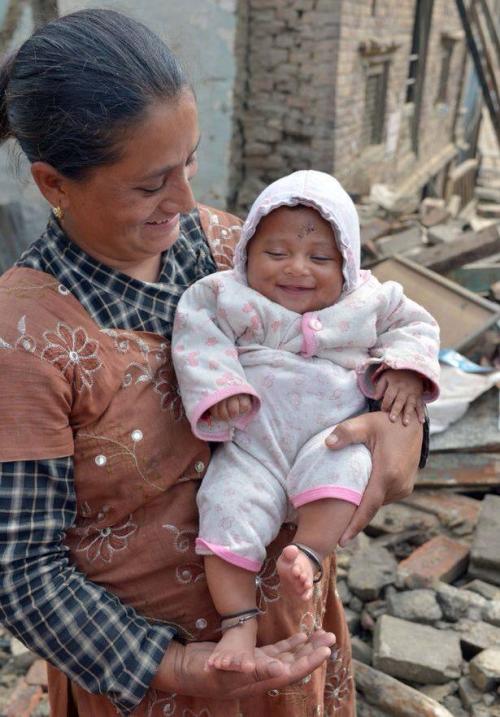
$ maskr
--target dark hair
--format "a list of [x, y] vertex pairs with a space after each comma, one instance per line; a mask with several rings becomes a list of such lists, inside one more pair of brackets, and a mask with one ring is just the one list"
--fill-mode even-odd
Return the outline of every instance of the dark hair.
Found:
[[94, 9], [76, 12], [57, 19], [40, 28], [0, 67], [0, 143], [9, 137], [15, 137], [30, 161], [45, 161], [67, 177], [79, 179], [91, 168], [116, 161], [120, 157], [118, 143], [130, 128], [142, 119], [152, 102], [167, 98], [175, 101], [188, 83], [176, 58], [160, 38], [142, 24], [115, 11]]

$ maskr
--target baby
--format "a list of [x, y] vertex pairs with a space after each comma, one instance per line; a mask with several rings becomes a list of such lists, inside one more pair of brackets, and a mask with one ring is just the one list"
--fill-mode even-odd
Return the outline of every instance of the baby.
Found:
[[382, 398], [382, 410], [406, 424], [416, 415], [424, 421], [423, 403], [438, 396], [438, 326], [422, 307], [405, 297], [400, 285], [394, 282], [380, 283], [370, 272], [360, 270], [359, 220], [351, 199], [334, 178], [318, 171], [300, 171], [278, 180], [265, 189], [252, 206], [236, 249], [234, 270], [207, 276], [185, 291], [177, 311], [172, 342], [174, 362], [185, 409], [195, 434], [206, 441], [220, 441], [198, 492], [200, 528], [196, 551], [205, 556], [205, 571], [212, 598], [221, 618], [222, 637], [208, 661], [215, 668], [246, 672], [254, 670], [257, 623], [255, 580], [267, 549], [292, 510], [297, 533], [277, 561], [281, 590], [306, 601], [312, 596], [313, 584], [322, 578], [322, 560], [334, 550], [362, 496], [371, 472], [371, 456], [365, 445], [354, 445], [332, 453], [324, 443], [336, 423], [367, 410], [367, 397]]

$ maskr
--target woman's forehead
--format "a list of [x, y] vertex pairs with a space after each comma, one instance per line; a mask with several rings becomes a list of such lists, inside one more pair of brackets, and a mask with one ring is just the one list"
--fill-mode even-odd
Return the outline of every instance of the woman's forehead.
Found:
[[158, 100], [151, 104], [145, 116], [124, 133], [123, 139], [119, 143], [121, 158], [114, 166], [115, 171], [129, 174], [138, 179], [152, 179], [163, 175], [180, 164], [184, 164], [186, 160], [196, 149], [200, 139], [196, 104], [191, 91], [184, 91], [178, 99], [162, 101]]

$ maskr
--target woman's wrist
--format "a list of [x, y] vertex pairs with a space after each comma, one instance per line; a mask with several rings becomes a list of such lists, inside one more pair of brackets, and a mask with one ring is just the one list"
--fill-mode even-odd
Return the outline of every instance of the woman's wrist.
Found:
[[152, 681], [150, 686], [155, 689], [165, 692], [180, 692], [179, 685], [180, 664], [181, 664], [183, 657], [184, 646], [174, 639], [172, 639], [169, 644], [160, 663], [157, 671]]
[[[423, 428], [421, 449], [419, 462], [417, 468], [421, 469], [425, 467], [429, 455], [430, 433], [430, 423], [428, 411], [426, 405], [424, 405], [425, 416], [425, 420], [423, 424], [421, 424]], [[380, 411], [381, 401], [379, 400], [368, 398], [368, 404], [369, 412], [373, 412]]]

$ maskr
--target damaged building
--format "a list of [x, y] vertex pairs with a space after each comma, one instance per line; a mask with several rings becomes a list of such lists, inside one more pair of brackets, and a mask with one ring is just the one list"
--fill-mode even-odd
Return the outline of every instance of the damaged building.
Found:
[[347, 2], [342, 0], [251, 0], [239, 4], [236, 36], [237, 64], [234, 113], [234, 127], [230, 205], [243, 209], [263, 186], [280, 175], [300, 168], [311, 167], [335, 174], [353, 195], [367, 194], [374, 183], [384, 183], [402, 193], [415, 192], [434, 179], [438, 196], [442, 192], [446, 174], [458, 156], [462, 130], [461, 115], [462, 92], [468, 68], [465, 36], [455, 0], [432, 0]]

